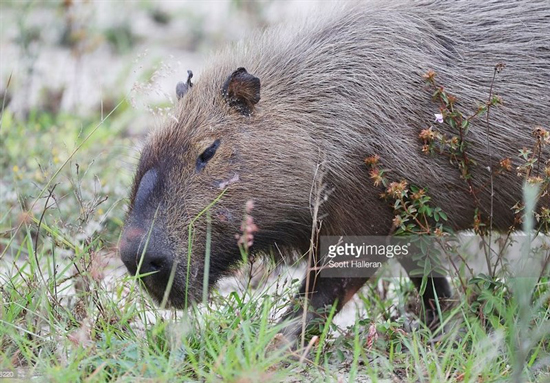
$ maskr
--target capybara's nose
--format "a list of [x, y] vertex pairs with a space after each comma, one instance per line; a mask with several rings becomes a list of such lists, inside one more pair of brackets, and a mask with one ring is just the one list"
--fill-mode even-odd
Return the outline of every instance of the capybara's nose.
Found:
[[173, 259], [170, 253], [167, 249], [165, 243], [155, 230], [150, 231], [141, 229], [136, 227], [127, 227], [124, 231], [120, 241], [119, 247], [121, 258], [131, 275], [140, 275], [153, 273], [157, 275], [152, 278], [162, 278], [170, 274], [171, 268], [173, 263]]

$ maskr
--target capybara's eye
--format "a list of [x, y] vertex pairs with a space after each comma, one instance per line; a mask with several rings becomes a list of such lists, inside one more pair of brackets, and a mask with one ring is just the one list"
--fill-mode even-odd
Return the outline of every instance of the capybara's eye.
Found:
[[216, 151], [220, 144], [220, 139], [216, 139], [213, 144], [206, 149], [204, 151], [197, 159], [196, 164], [196, 171], [199, 172], [205, 167], [207, 163], [214, 155]]

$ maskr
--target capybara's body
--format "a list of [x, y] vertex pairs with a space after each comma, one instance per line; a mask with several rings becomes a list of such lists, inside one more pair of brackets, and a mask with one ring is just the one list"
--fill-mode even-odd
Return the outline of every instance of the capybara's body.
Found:
[[[179, 308], [202, 295], [208, 213], [211, 218], [211, 247], [208, 284], [212, 285], [242, 259], [234, 234], [241, 233], [246, 201], [255, 201], [250, 214], [258, 228], [250, 251], [284, 255], [307, 252], [310, 246], [316, 177], [322, 176], [326, 199], [320, 206], [320, 235], [388, 235], [392, 229], [393, 209], [379, 196], [383, 189], [373, 184], [363, 158], [378, 154], [391, 179], [427, 188], [433, 206], [440, 206], [449, 216], [449, 225], [458, 230], [471, 228], [476, 203], [458, 169], [444, 157], [422, 154], [419, 133], [432, 123], [439, 106], [431, 98], [422, 77], [429, 69], [437, 72], [437, 80], [458, 98], [459, 107], [469, 113], [488, 100], [495, 65], [502, 62], [507, 67], [494, 79], [493, 92], [503, 97], [503, 105], [492, 109], [488, 127], [484, 118], [475, 120], [468, 135], [468, 156], [477, 162], [470, 170], [481, 206], [488, 209], [490, 204], [489, 157], [495, 167], [500, 159], [511, 158], [514, 166], [519, 165], [518, 150], [535, 144], [531, 133], [536, 126], [547, 126], [550, 109], [550, 3], [546, 1], [451, 1], [368, 2], [315, 16], [305, 24], [281, 26], [217, 54], [178, 103], [175, 114], [178, 120], [152, 132], [142, 152], [133, 188], [127, 221], [121, 242], [121, 255], [130, 272], [151, 273], [143, 278], [149, 292], [161, 301], [173, 269], [175, 274], [167, 302]], [[515, 219], [511, 207], [521, 200], [522, 179], [512, 171], [494, 177], [493, 222], [495, 229], [507, 229]], [[313, 286], [312, 305], [317, 308], [339, 299], [340, 305], [362, 285], [364, 280], [322, 278]], [[445, 280], [435, 287], [441, 295], [449, 295]], [[203, 210], [219, 197], [206, 214]]]

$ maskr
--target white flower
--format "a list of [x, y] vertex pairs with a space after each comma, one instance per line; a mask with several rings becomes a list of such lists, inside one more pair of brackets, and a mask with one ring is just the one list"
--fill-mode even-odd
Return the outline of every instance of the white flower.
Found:
[[444, 119], [443, 121], [443, 115], [441, 114], [436, 113], [435, 115], [434, 113], [435, 118], [435, 122], [442, 123], [443, 123]]

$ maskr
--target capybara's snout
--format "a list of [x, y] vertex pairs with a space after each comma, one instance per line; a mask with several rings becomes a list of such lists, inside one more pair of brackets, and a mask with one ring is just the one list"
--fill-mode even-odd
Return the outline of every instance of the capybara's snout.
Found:
[[158, 173], [155, 169], [149, 169], [142, 177], [137, 187], [135, 199], [127, 217], [127, 221], [119, 243], [119, 250], [121, 258], [131, 275], [136, 275], [143, 281], [145, 286], [155, 299], [162, 300], [175, 264], [173, 248], [169, 240], [164, 217], [163, 205], [160, 198], [162, 183]]
[[142, 228], [130, 225], [125, 230], [121, 238], [119, 249], [122, 261], [132, 275], [146, 275], [155, 280], [164, 278], [169, 275], [173, 264], [173, 257], [166, 245], [161, 234], [157, 233], [157, 230], [146, 230]]

